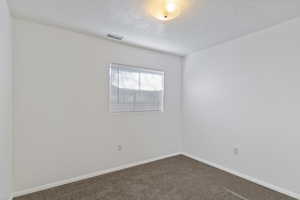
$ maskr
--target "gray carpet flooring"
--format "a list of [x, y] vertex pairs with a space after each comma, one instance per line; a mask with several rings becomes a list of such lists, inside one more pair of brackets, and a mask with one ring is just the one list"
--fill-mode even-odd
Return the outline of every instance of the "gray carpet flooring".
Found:
[[16, 198], [14, 200], [294, 200], [293, 198], [286, 196], [227, 173], [184, 156], [176, 156], [143, 165], [107, 174], [81, 181], [61, 186], [47, 190]]

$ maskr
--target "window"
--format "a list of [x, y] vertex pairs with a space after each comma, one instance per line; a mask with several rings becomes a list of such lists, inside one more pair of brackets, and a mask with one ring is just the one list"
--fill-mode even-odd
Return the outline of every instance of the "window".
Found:
[[120, 64], [111, 64], [110, 69], [110, 108], [111, 112], [127, 112], [150, 111], [163, 111], [164, 84], [164, 72], [141, 68], [122, 65]]

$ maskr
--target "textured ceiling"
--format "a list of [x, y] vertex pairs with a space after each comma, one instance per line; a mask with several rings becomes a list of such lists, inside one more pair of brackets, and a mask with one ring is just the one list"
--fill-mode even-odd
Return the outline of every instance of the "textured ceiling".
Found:
[[104, 36], [108, 33], [112, 33], [124, 36], [124, 42], [177, 54], [181, 55], [185, 55], [214, 45], [282, 22], [300, 16], [300, 0], [181, 0], [187, 2], [188, 6], [184, 12], [177, 18], [171, 21], [163, 22], [156, 19], [148, 14], [146, 0], [8, 0], [14, 16], [35, 20], [44, 23], [56, 25], [95, 35]]

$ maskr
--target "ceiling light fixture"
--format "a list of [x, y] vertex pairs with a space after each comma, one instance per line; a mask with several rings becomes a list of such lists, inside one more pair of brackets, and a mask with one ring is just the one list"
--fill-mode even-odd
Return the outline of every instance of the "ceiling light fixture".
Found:
[[164, 18], [166, 18], [167, 19], [171, 13], [175, 12], [176, 10], [176, 4], [173, 2], [167, 2], [165, 8]]
[[174, 12], [176, 9], [176, 4], [172, 3], [168, 3], [166, 6], [166, 10], [169, 12]]
[[188, 0], [147, 0], [149, 1], [149, 5], [148, 7], [151, 15], [160, 20], [167, 21], [167, 20], [171, 20], [177, 17], [182, 11], [184, 6], [186, 6], [182, 3], [185, 1], [185, 2]]

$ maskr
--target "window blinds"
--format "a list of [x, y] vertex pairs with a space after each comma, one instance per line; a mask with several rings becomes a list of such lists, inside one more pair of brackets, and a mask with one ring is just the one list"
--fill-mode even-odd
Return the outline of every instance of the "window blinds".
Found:
[[120, 64], [111, 64], [110, 69], [110, 108], [111, 112], [127, 112], [150, 111], [163, 111], [164, 82], [164, 72], [141, 68], [122, 65]]

